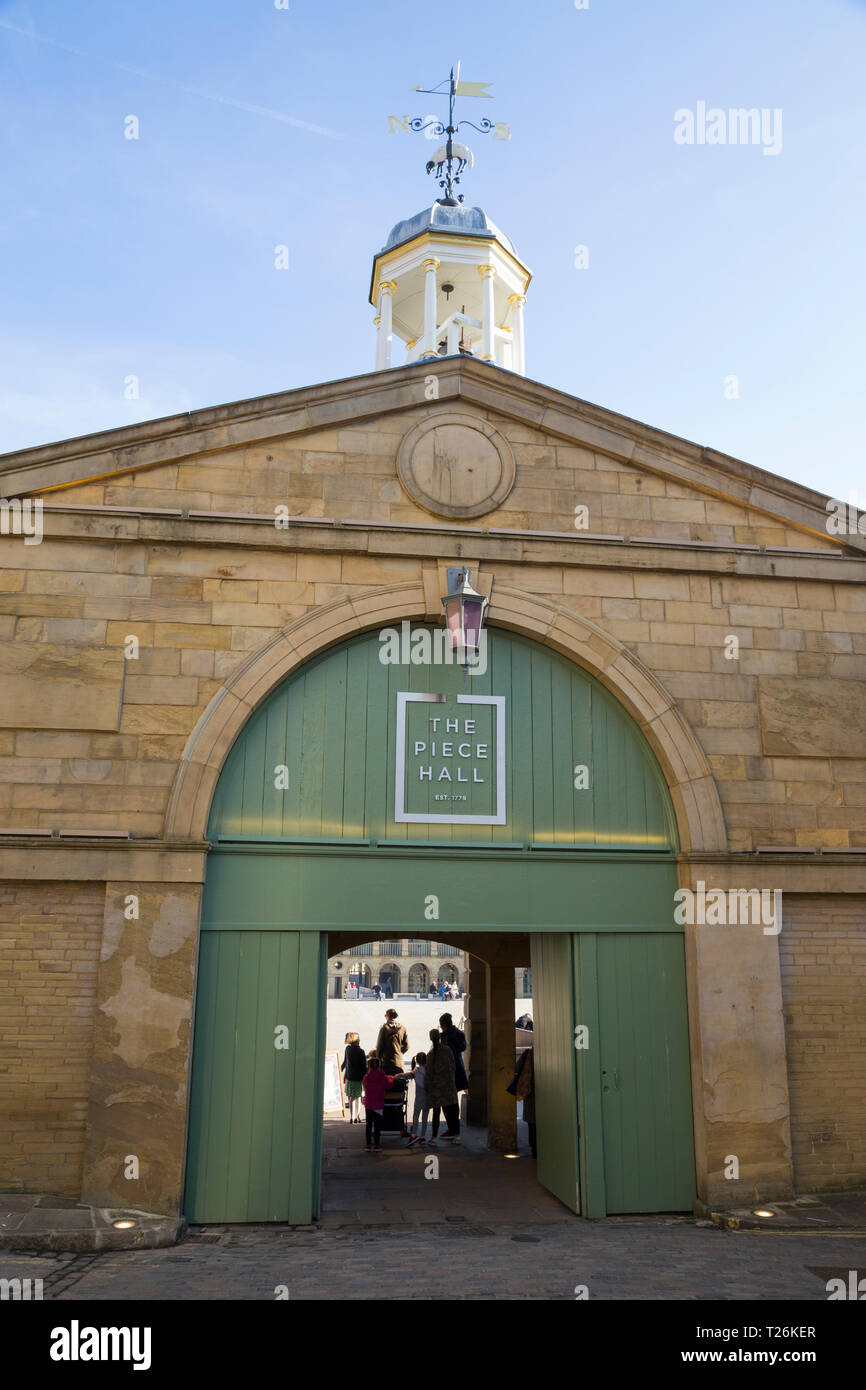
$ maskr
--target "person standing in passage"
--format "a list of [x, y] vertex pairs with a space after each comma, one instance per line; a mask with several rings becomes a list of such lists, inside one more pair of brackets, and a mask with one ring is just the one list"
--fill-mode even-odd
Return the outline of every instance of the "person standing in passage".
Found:
[[449, 1047], [443, 1044], [438, 1030], [432, 1028], [429, 1035], [433, 1046], [426, 1056], [426, 1079], [428, 1103], [432, 1108], [431, 1143], [436, 1141], [439, 1129], [440, 1111], [444, 1110], [447, 1128], [441, 1137], [450, 1141], [459, 1140], [460, 1128], [455, 1073], [454, 1054]]
[[462, 1056], [466, 1049], [467, 1043], [465, 1033], [454, 1025], [451, 1013], [444, 1013], [439, 1020], [442, 1043], [450, 1048], [454, 1055], [455, 1061], [455, 1084], [457, 1092], [468, 1089], [468, 1081]]
[[409, 1147], [426, 1142], [426, 1130], [429, 1111], [429, 1103], [426, 1086], [426, 1055], [420, 1052], [415, 1056], [413, 1069], [410, 1074], [415, 1086], [413, 1112], [410, 1134]]
[[398, 1015], [396, 1009], [390, 1008], [385, 1013], [385, 1022], [380, 1030], [375, 1050], [384, 1071], [392, 1075], [402, 1075], [404, 1071], [403, 1058], [409, 1047], [408, 1035], [404, 1026], [398, 1022]]
[[381, 1069], [379, 1057], [374, 1056], [369, 1059], [369, 1069], [364, 1078], [364, 1090], [363, 1101], [366, 1111], [366, 1148], [368, 1152], [372, 1150], [378, 1152], [381, 1148], [381, 1124], [384, 1106], [385, 1092], [390, 1077]]
[[349, 1123], [361, 1123], [361, 1101], [363, 1082], [367, 1067], [367, 1061], [363, 1050], [359, 1044], [359, 1036], [357, 1032], [350, 1032], [345, 1035], [346, 1045], [341, 1069], [344, 1073], [350, 1112]]
[[534, 1066], [533, 1047], [523, 1049], [516, 1063], [513, 1080], [506, 1089], [519, 1100], [523, 1102], [522, 1118], [527, 1123], [529, 1140], [532, 1156], [537, 1159], [537, 1138], [534, 1081]]

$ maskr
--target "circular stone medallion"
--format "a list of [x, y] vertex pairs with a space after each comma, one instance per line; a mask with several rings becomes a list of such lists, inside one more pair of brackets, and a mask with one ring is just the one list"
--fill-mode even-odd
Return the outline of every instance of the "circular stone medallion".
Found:
[[515, 479], [515, 461], [510, 445], [501, 433], [483, 420], [457, 413], [437, 413], [415, 427], [402, 439], [397, 462], [399, 477], [409, 496], [422, 507], [436, 515], [464, 519], [482, 515], [499, 507], [513, 488]]

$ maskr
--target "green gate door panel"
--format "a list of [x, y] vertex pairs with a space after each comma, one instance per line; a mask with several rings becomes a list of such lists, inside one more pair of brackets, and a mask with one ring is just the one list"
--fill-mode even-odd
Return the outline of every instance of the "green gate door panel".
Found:
[[[326, 947], [319, 934], [245, 930], [201, 932], [190, 1104], [185, 1214], [193, 1222], [279, 1221], [305, 1225], [318, 1214], [321, 1153]], [[289, 1029], [289, 1049], [275, 1048], [275, 1031], [280, 1024]]]
[[[230, 751], [215, 791], [207, 838], [237, 837], [448, 843], [579, 845], [598, 849], [676, 850], [675, 818], [668, 790], [648, 743], [636, 724], [602, 685], [558, 653], [516, 635], [495, 628], [488, 633], [488, 665], [485, 673], [466, 677], [458, 665], [389, 664], [379, 659], [384, 648], [376, 631], [356, 637], [325, 652], [288, 677], [252, 715]], [[495, 825], [395, 821], [398, 692], [443, 696], [450, 703], [459, 695], [504, 696], [506, 823]], [[424, 782], [423, 811], [461, 813], [460, 805], [444, 807], [434, 800], [439, 783]], [[407, 732], [413, 719], [414, 737], [425, 722], [424, 705], [407, 705]], [[412, 741], [407, 734], [407, 764], [414, 805], [421, 792], [411, 756]], [[589, 787], [575, 786], [578, 765], [589, 769]], [[289, 786], [276, 788], [274, 770], [286, 766]], [[413, 624], [412, 633], [437, 633], [437, 629]], [[487, 762], [478, 766], [493, 775], [493, 751]], [[428, 705], [432, 718], [443, 707]]]
[[424, 917], [426, 895], [438, 897], [437, 931], [459, 927], [479, 931], [670, 930], [683, 931], [673, 923], [676, 865], [672, 859], [645, 855], [596, 857], [563, 851], [517, 852], [328, 847], [223, 845], [209, 855], [202, 918], [208, 928], [247, 926], [321, 930], [356, 927], [364, 940], [406, 936], [415, 927], [431, 930]]
[[[589, 1214], [644, 1212], [691, 1210], [695, 1195], [695, 1171], [683, 935], [674, 933], [603, 933], [581, 936], [578, 951], [577, 990], [580, 1013], [598, 1018], [581, 1076], [582, 1130], [587, 1140], [584, 1158]], [[603, 1172], [603, 1197], [598, 1183]]]
[[537, 1145], [537, 1174], [540, 1182], [574, 1212], [580, 1212], [577, 1105], [574, 1038], [573, 938], [565, 934], [542, 933], [531, 936], [531, 963], [533, 986], [533, 1058], [535, 1074]]

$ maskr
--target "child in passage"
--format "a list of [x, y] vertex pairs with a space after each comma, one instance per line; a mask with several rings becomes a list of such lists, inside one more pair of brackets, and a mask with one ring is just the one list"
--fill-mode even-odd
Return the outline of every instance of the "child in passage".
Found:
[[427, 1122], [429, 1111], [426, 1087], [426, 1054], [419, 1052], [414, 1058], [413, 1069], [409, 1074], [415, 1085], [413, 1113], [410, 1134], [409, 1147], [425, 1142]]
[[379, 1152], [381, 1148], [381, 1123], [384, 1104], [385, 1091], [392, 1078], [381, 1070], [380, 1059], [374, 1055], [368, 1058], [369, 1069], [364, 1077], [363, 1086], [364, 1090], [363, 1101], [366, 1111], [366, 1150]]

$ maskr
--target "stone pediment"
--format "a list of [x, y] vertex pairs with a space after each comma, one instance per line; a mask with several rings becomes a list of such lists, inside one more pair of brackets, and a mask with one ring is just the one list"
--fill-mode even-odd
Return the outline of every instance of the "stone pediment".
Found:
[[428, 524], [444, 517], [480, 528], [631, 537], [669, 542], [864, 551], [866, 537], [827, 535], [826, 496], [770, 473], [474, 359], [447, 358], [151, 421], [0, 457], [0, 496], [41, 495], [51, 505], [238, 515], [287, 508], [291, 516], [396, 525]]

